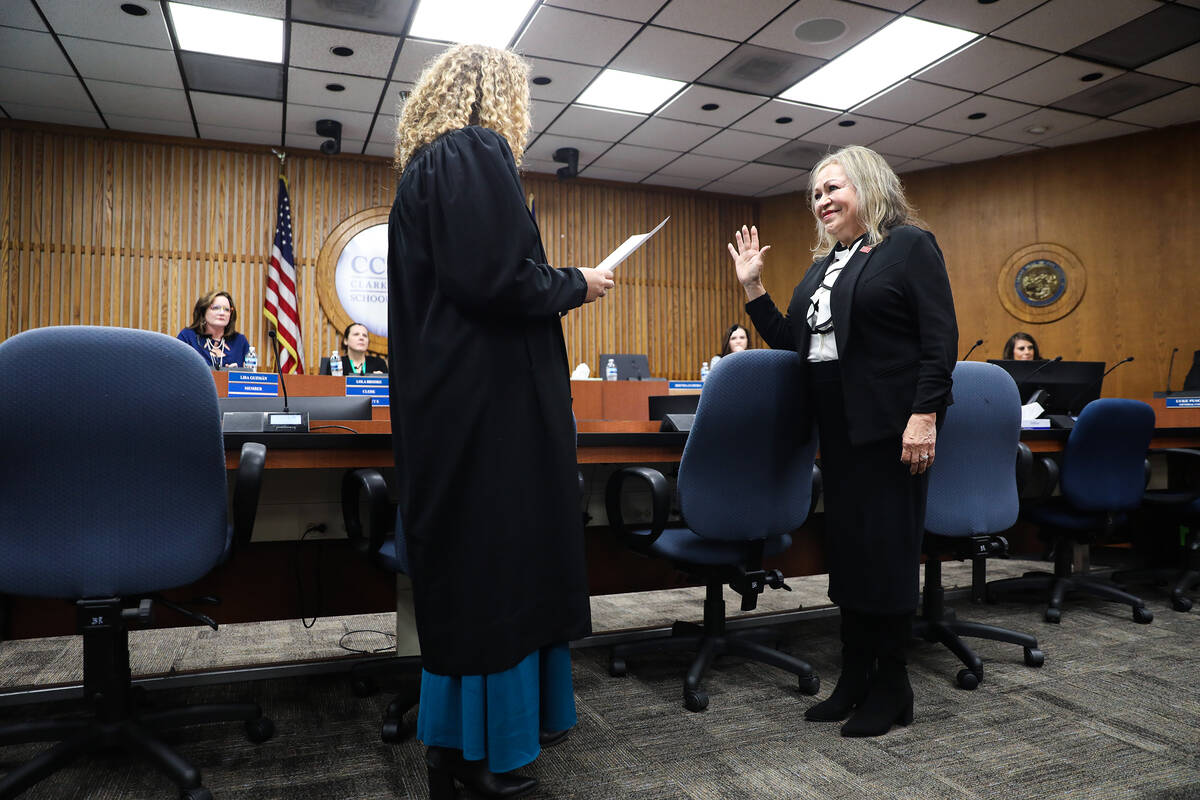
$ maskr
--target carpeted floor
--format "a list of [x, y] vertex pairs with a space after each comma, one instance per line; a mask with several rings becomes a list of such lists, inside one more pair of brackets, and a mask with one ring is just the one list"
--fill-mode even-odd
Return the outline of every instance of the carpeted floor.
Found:
[[[915, 724], [878, 739], [842, 739], [835, 723], [807, 723], [801, 714], [815, 699], [797, 693], [795, 679], [778, 670], [732, 658], [718, 661], [704, 683], [712, 701], [707, 712], [692, 714], [681, 706], [681, 675], [687, 657], [661, 655], [631, 660], [627, 678], [609, 678], [605, 649], [576, 649], [574, 674], [580, 723], [565, 742], [545, 751], [526, 771], [542, 782], [530, 798], [747, 800], [760, 798], [1017, 800], [1021, 798], [1144, 798], [1148, 800], [1200, 799], [1200, 612], [1179, 614], [1156, 598], [1152, 625], [1135, 625], [1122, 607], [1083, 599], [1071, 601], [1060, 626], [1041, 622], [1041, 606], [953, 604], [961, 617], [1033, 632], [1047, 655], [1044, 668], [1025, 667], [1019, 647], [986, 642], [976, 648], [985, 661], [985, 683], [972, 693], [954, 686], [958, 662], [943, 648], [918, 641], [910, 653], [910, 671], [917, 699]], [[171, 741], [202, 770], [206, 785], [219, 800], [426, 798], [421, 745], [410, 739], [396, 746], [380, 741], [377, 722], [390, 695], [355, 698], [344, 675], [332, 674], [157, 691], [159, 704], [254, 698], [277, 724], [276, 738], [257, 746], [245, 742], [238, 725], [210, 725], [171, 735]], [[87, 758], [22, 795], [29, 800], [145, 800], [175, 797], [171, 785], [143, 764], [102, 754]], [[823, 617], [788, 625], [782, 647], [811, 661], [825, 681], [817, 700], [828, 695], [837, 672], [837, 618]], [[0, 708], [0, 722], [67, 709], [65, 704]], [[0, 770], [39, 751], [43, 744], [0, 747]], [[627, 596], [623, 604], [647, 605], [645, 597]]]

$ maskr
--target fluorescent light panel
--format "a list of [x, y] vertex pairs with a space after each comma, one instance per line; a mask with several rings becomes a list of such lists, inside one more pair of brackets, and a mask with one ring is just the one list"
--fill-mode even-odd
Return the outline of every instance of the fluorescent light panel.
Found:
[[845, 110], [878, 93], [977, 37], [977, 33], [903, 16], [783, 92], [781, 98], [834, 109]]
[[283, 20], [178, 3], [171, 1], [168, 5], [180, 48], [184, 50], [275, 63], [283, 63]]
[[623, 111], [650, 113], [660, 106], [685, 86], [684, 82], [611, 69], [606, 69], [592, 82], [576, 102], [580, 104]]
[[527, 15], [535, 0], [420, 0], [409, 34], [418, 38], [457, 43], [473, 43], [501, 47], [506, 47]]

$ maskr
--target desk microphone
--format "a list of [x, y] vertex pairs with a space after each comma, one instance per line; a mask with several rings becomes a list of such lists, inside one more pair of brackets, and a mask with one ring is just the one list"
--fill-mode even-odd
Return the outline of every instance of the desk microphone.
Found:
[[289, 412], [289, 401], [283, 376], [278, 339], [278, 335], [276, 329], [272, 328], [268, 330], [268, 335], [272, 342], [274, 351], [277, 372], [279, 376], [280, 387], [283, 394], [284, 403], [283, 410], [284, 414]]
[[1175, 356], [1179, 349], [1178, 347], [1173, 347], [1170, 357], [1168, 372], [1166, 383], [1165, 395], [1170, 395], [1171, 391], [1170, 386], [1173, 368], [1173, 364]]
[[1047, 360], [1031, 371], [1019, 381], [1017, 383], [1018, 388], [1039, 372], [1052, 364], [1062, 361], [1062, 356], [1060, 355], [1053, 359]]
[[966, 361], [975, 349], [983, 344], [984, 340], [981, 338], [976, 341], [961, 360]]

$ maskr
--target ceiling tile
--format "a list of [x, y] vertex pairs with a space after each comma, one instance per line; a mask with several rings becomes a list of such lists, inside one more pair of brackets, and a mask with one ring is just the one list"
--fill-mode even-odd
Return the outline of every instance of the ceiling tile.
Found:
[[735, 43], [719, 39], [647, 25], [608, 66], [625, 71], [688, 82], [696, 79], [735, 48]]
[[0, 27], [0, 67], [28, 70], [39, 72], [73, 76], [75, 73], [50, 34], [10, 27]]
[[1110, 120], [1098, 120], [1087, 125], [1045, 140], [1039, 143], [1047, 147], [1055, 147], [1127, 135], [1145, 131], [1146, 127]]
[[[757, 133], [795, 138], [839, 116], [838, 112], [783, 100], [771, 100], [733, 124], [733, 128]], [[782, 123], [777, 120], [790, 118], [791, 121]]]
[[885, 93], [874, 97], [854, 108], [853, 112], [878, 118], [910, 123], [917, 122], [971, 97], [969, 92], [914, 80], [907, 80]]
[[274, 101], [199, 92], [190, 92], [191, 99], [197, 122], [201, 129], [203, 138], [209, 138], [202, 132], [206, 126], [212, 127], [266, 131], [273, 133], [277, 143], [282, 129], [283, 103]]
[[688, 153], [681, 156], [656, 173], [678, 177], [699, 178], [714, 180], [724, 176], [746, 162]]
[[909, 11], [906, 15], [981, 33], [988, 33], [1005, 24], [1044, 2], [1046, 0], [1009, 0], [987, 4], [972, 2], [968, 3], [961, 0], [925, 0]]
[[642, 172], [641, 177], [657, 170], [679, 157], [679, 152], [621, 144], [617, 144], [593, 162], [590, 166]]
[[[1051, 109], [1039, 109], [1031, 113], [989, 130], [987, 136], [1014, 142], [1038, 144], [1047, 139], [1082, 127], [1094, 121], [1094, 117]], [[1040, 134], [1032, 133], [1026, 129], [1036, 126], [1044, 127], [1046, 131]]]
[[[842, 146], [853, 145], [864, 145], [897, 132], [904, 128], [905, 124], [852, 114], [845, 114], [805, 134], [803, 138], [808, 141]], [[841, 122], [854, 122], [853, 126], [842, 126]]]
[[796, 179], [807, 181], [808, 170], [757, 163], [749, 163], [738, 167], [735, 173], [720, 180], [736, 181], [748, 185], [755, 185], [765, 188], [772, 187], [784, 182], [789, 182]]
[[1200, 119], [1200, 87], [1192, 86], [1178, 92], [1142, 105], [1116, 115], [1112, 118], [1121, 121], [1157, 127], [1182, 124]]
[[187, 0], [188, 4], [193, 5], [260, 16], [282, 19], [286, 17], [286, 0]]
[[725, 130], [695, 148], [693, 152], [700, 154], [747, 161], [752, 160], [785, 144], [789, 139], [736, 130]]
[[276, 131], [250, 129], [233, 126], [210, 125], [200, 122], [198, 126], [201, 138], [205, 140], [235, 142], [277, 146], [281, 145], [281, 134], [277, 126]]
[[552, 123], [562, 110], [566, 108], [567, 104], [543, 100], [531, 100], [531, 114], [532, 130], [536, 132], [542, 132]]
[[598, 140], [614, 142], [619, 140], [647, 118], [643, 115], [572, 105], [557, 118], [546, 132], [558, 136], [576, 136]]
[[931, 129], [914, 125], [872, 143], [871, 148], [879, 152], [912, 158], [919, 157], [952, 144], [965, 138], [964, 134]]
[[527, 153], [519, 166], [519, 170], [524, 174], [532, 173], [536, 173], [552, 177], [556, 176], [557, 169], [561, 168], [563, 164], [547, 160], [533, 159], [529, 158]]
[[761, 197], [774, 196], [796, 192], [807, 193], [808, 189], [807, 183], [808, 179], [807, 172], [803, 172], [800, 176], [786, 181], [769, 189], [759, 193], [757, 196]]
[[394, 145], [395, 141], [396, 116], [380, 114], [375, 117], [370, 139], [368, 144], [377, 144], [387, 146], [389, 154]]
[[[827, 59], [831, 59], [871, 35], [896, 18], [896, 14], [881, 10], [837, 0], [800, 0], [750, 39], [750, 43]], [[842, 21], [846, 26], [846, 30], [834, 40], [826, 43], [815, 43], [803, 42], [794, 35], [795, 28], [802, 23], [819, 18], [830, 18]]]
[[971, 91], [982, 91], [1022, 73], [1052, 58], [1053, 54], [1025, 46], [988, 37], [976, 42], [917, 74], [921, 80]]
[[[290, 66], [382, 78], [387, 78], [399, 41], [398, 37], [323, 27], [293, 22], [291, 26]], [[334, 55], [330, 49], [339, 46], [349, 47], [354, 51], [352, 55], [345, 57]]]
[[[605, 151], [611, 147], [611, 143], [597, 141], [579, 137], [570, 137], [542, 134], [525, 150], [525, 158], [529, 160], [539, 160], [547, 162], [553, 162], [553, 152], [562, 147], [573, 147], [579, 150], [578, 166], [582, 167], [590, 163]], [[556, 163], [556, 168], [563, 165]]]
[[446, 43], [434, 42], [411, 38], [405, 38], [403, 43], [393, 71], [391, 76], [392, 80], [401, 81], [415, 84], [427, 64], [449, 47]]
[[735, 176], [717, 180], [704, 185], [702, 191], [741, 196], [752, 196], [771, 187], [763, 182], [748, 182], [740, 180]]
[[[531, 97], [535, 99], [552, 100], [558, 102], [569, 102], [575, 99], [600, 72], [600, 68], [544, 59], [526, 58], [530, 65], [531, 84], [530, 89]], [[531, 81], [538, 78], [549, 78], [551, 83], [540, 85]]]
[[388, 0], [384, 2], [331, 2], [327, 0], [291, 0], [291, 19], [342, 28], [347, 28], [381, 34], [401, 35], [414, 0]]
[[637, 32], [640, 27], [637, 23], [544, 6], [539, 8], [514, 49], [527, 56], [558, 59], [603, 67]]
[[[676, 97], [669, 105], [657, 112], [657, 116], [703, 124], [723, 126], [729, 125], [766, 101], [764, 97], [697, 85], [693, 85]], [[707, 111], [701, 107], [707, 104], [716, 104], [718, 108]]]
[[800, 54], [743, 43], [697, 79], [698, 83], [765, 96], [772, 96], [783, 92], [825, 64], [824, 60]]
[[373, 141], [368, 143], [365, 149], [365, 154], [382, 157], [390, 159], [393, 157], [393, 146], [389, 143], [381, 143]]
[[699, 33], [742, 41], [758, 30], [785, 8], [794, 0], [756, 0], [750, 4], [742, 0], [671, 0], [654, 19], [655, 24]]
[[[290, 148], [295, 148], [315, 151], [319, 152], [323, 143], [328, 137], [322, 137], [312, 134], [289, 131], [285, 133], [284, 146]], [[349, 154], [361, 154], [364, 143], [360, 140], [342, 138], [340, 153]], [[338, 154], [322, 154], [322, 157], [336, 158]]]
[[1138, 71], [1189, 83], [1200, 83], [1200, 42], [1151, 63], [1140, 67]]
[[[1036, 110], [1036, 106], [983, 95], [978, 95], [922, 121], [923, 126], [971, 134], [978, 134]], [[980, 119], [970, 119], [975, 114], [984, 114]]]
[[0, 25], [42, 32], [48, 31], [31, 3], [8, 2], [0, 4]]
[[710, 181], [705, 178], [698, 178], [667, 175], [660, 173], [656, 173], [641, 181], [642, 185], [649, 184], [696, 190]]
[[180, 76], [178, 63], [173, 51], [155, 49], [69, 37], [61, 37], [62, 43], [82, 77], [175, 89], [183, 89], [183, 82]]
[[642, 22], [648, 21], [662, 4], [662, 0], [547, 0], [546, 4], [562, 8]]
[[192, 138], [196, 138], [196, 133], [190, 120], [186, 121], [159, 119], [150, 119], [138, 116], [128, 116], [105, 113], [105, 119], [111, 129], [115, 130]]
[[929, 154], [928, 159], [948, 163], [960, 163], [996, 157], [1012, 151], [1019, 146], [1010, 142], [996, 140], [975, 136], [963, 140], [933, 153]]
[[104, 127], [99, 115], [92, 109], [90, 104], [85, 108], [57, 108], [5, 101], [0, 101], [8, 113], [15, 119], [66, 125], [93, 127]]
[[1084, 59], [1129, 69], [1137, 68], [1200, 41], [1200, 11], [1176, 4], [1161, 5], [1155, 10], [1116, 28], [1071, 50], [1068, 54]]
[[927, 169], [945, 166], [947, 162], [942, 162], [923, 159], [912, 159], [903, 163], [897, 167], [895, 171], [899, 174], [905, 174]]
[[182, 52], [180, 56], [188, 90], [244, 96], [273, 101], [284, 100], [284, 73], [282, 64], [230, 58], [193, 52]]
[[[989, 90], [988, 94], [1037, 105], [1048, 104], [1113, 78], [1122, 73], [1121, 70], [1065, 56], [1059, 56]], [[1099, 73], [1101, 77], [1093, 81], [1084, 82], [1082, 76]]]
[[190, 122], [192, 118], [185, 92], [181, 90], [151, 87], [90, 79], [86, 79], [87, 86], [102, 114], [112, 113], [121, 115]]
[[1129, 72], [1055, 102], [1052, 106], [1059, 109], [1102, 117], [1106, 117], [1145, 103], [1183, 88], [1185, 84], [1160, 77], [1133, 72]]
[[286, 125], [286, 132], [316, 137], [315, 129], [316, 121], [323, 119], [332, 119], [342, 123], [342, 140], [365, 142], [374, 114], [346, 110], [293, 104], [287, 106]]
[[1043, 5], [995, 31], [999, 37], [1059, 52], [1067, 51], [1159, 7], [1157, 0], [1050, 0]]
[[78, 78], [37, 72], [27, 72], [4, 68], [0, 68], [0, 103], [18, 103], [68, 109], [89, 110], [94, 108]]
[[598, 166], [595, 162], [581, 171], [580, 177], [593, 179], [617, 181], [627, 183], [636, 183], [646, 177], [649, 173], [645, 171], [624, 170]]
[[119, 0], [93, 0], [95, 6], [102, 8], [95, 13], [81, 13], [81, 3], [77, 0], [39, 0], [38, 4], [53, 30], [59, 35], [75, 36], [166, 50], [173, 49], [160, 3], [146, 2], [140, 4], [149, 12], [143, 16], [134, 16], [121, 11]]
[[[386, 82], [380, 79], [291, 68], [288, 77], [288, 102], [309, 105], [374, 113], [379, 103]], [[330, 91], [325, 87], [330, 84], [343, 85], [344, 91]]]
[[380, 113], [398, 115], [400, 107], [401, 95], [402, 92], [410, 92], [415, 84], [406, 82], [396, 81], [392, 80], [388, 84], [387, 92], [380, 108]]
[[822, 143], [809, 142], [801, 140], [794, 140], [773, 151], [757, 158], [758, 163], [809, 170], [825, 156], [834, 150], [832, 146]]
[[666, 119], [659, 117], [652, 117], [623, 139], [622, 143], [672, 150], [680, 152], [688, 150], [717, 133], [721, 129], [716, 127]]

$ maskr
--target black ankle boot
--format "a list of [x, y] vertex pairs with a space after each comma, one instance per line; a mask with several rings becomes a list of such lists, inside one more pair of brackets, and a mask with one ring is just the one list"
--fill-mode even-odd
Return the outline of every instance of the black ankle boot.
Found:
[[533, 789], [537, 784], [537, 779], [512, 773], [493, 773], [488, 769], [484, 760], [468, 761], [460, 759], [455, 777], [474, 793], [487, 797], [502, 798], [516, 797]]
[[893, 724], [908, 725], [913, 721], [913, 693], [906, 669], [906, 651], [911, 635], [911, 615], [872, 617], [867, 624], [871, 631], [877, 662], [877, 670], [871, 681], [868, 693], [848, 722], [841, 728], [841, 735], [848, 737], [880, 736], [888, 732]]
[[803, 716], [810, 721], [842, 721], [866, 698], [873, 669], [873, 653], [862, 624], [862, 616], [844, 608], [841, 613], [842, 669], [835, 688], [829, 698], [807, 709]]
[[455, 800], [454, 774], [461, 761], [461, 752], [453, 749], [429, 746], [426, 750], [426, 761], [429, 796], [430, 800]]

